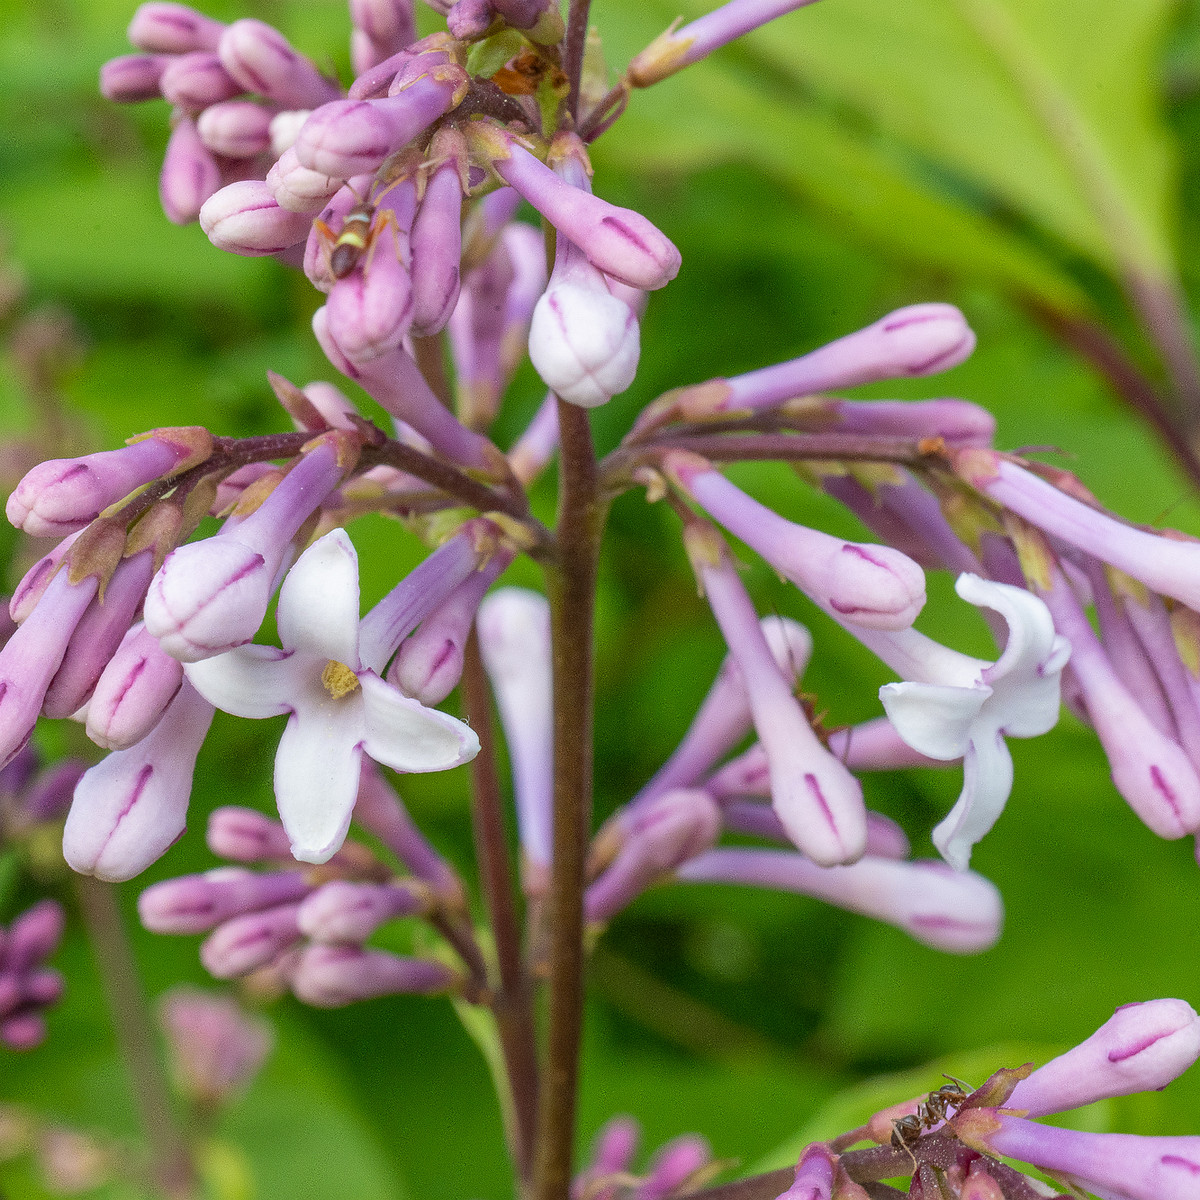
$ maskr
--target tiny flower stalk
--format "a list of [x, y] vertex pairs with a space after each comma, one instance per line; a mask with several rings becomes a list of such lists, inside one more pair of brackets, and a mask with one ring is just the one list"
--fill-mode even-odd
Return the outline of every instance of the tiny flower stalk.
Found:
[[924, 573], [911, 558], [886, 546], [850, 543], [786, 520], [739, 489], [698, 456], [673, 451], [664, 457], [663, 466], [670, 478], [722, 525], [761, 554], [776, 569], [820, 605], [851, 625], [880, 629], [904, 629], [911, 626], [926, 600]]
[[769, 761], [773, 807], [796, 845], [815, 862], [825, 866], [856, 861], [864, 852], [866, 837], [865, 811], [859, 782], [819, 741], [769, 650], [753, 607], [719, 536], [711, 527], [691, 520], [685, 528], [685, 540], [700, 583], [740, 672], [749, 698], [754, 725]]

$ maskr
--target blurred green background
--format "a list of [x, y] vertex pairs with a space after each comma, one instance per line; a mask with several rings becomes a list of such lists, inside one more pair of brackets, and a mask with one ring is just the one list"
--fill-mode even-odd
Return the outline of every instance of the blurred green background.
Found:
[[[1195, 294], [1200, 160], [1200, 15], [1196, 5], [1150, 0], [824, 0], [632, 99], [627, 116], [594, 147], [597, 192], [646, 212], [683, 250], [680, 278], [649, 303], [638, 382], [593, 419], [600, 444], [612, 446], [640, 407], [663, 390], [799, 354], [904, 304], [937, 299], [959, 303], [980, 335], [976, 356], [947, 376], [863, 390], [873, 396], [965, 395], [997, 413], [1000, 447], [1049, 446], [1111, 506], [1134, 519], [1200, 532], [1196, 494], [1163, 446], [1087, 361], [1049, 332], [1069, 319], [1103, 330], [1156, 385], [1164, 371], [1122, 288], [1139, 271]], [[795, 897], [718, 888], [659, 888], [618, 918], [599, 946], [590, 979], [580, 1145], [614, 1112], [635, 1113], [650, 1144], [695, 1129], [744, 1170], [783, 1163], [804, 1136], [833, 1134], [932, 1078], [889, 1078], [931, 1060], [977, 1083], [994, 1067], [1045, 1056], [1091, 1032], [1120, 1003], [1164, 995], [1200, 999], [1200, 882], [1190, 843], [1164, 843], [1146, 831], [1117, 796], [1089, 732], [1069, 718], [1038, 743], [1015, 743], [1016, 785], [1007, 811], [972, 859], [1005, 895], [1008, 923], [998, 947], [976, 958], [941, 956], [892, 929]], [[122, 51], [133, 0], [5, 0], [0, 6], [0, 229], [28, 284], [27, 312], [51, 305], [68, 314], [82, 352], [63, 385], [91, 448], [108, 448], [153, 425], [202, 423], [223, 434], [284, 429], [264, 374], [334, 379], [307, 330], [318, 297], [304, 279], [271, 262], [220, 255], [197, 229], [167, 224], [155, 194], [168, 114], [162, 102], [121, 110], [96, 95], [98, 65]], [[220, 1135], [252, 1165], [222, 1193], [230, 1197], [361, 1200], [511, 1196], [497, 1111], [483, 1063], [446, 1002], [394, 999], [320, 1013], [286, 1000], [271, 1009], [280, 1045], [258, 1084], [224, 1119]], [[627, 798], [674, 748], [723, 654], [679, 547], [672, 515], [632, 494], [615, 505], [603, 563], [598, 628], [597, 790], [601, 817]], [[134, 1137], [134, 1117], [89, 954], [75, 925], [59, 960], [70, 986], [43, 1048], [24, 1057], [0, 1048], [0, 1099], [32, 1105], [73, 1127]], [[189, 833], [147, 876], [121, 888], [128, 912], [146, 882], [215, 865], [202, 840], [206, 812], [231, 801], [269, 809], [275, 726], [219, 716], [200, 760]], [[747, 554], [748, 580], [760, 606], [811, 623], [819, 647], [805, 683], [835, 725], [874, 716], [883, 670]], [[347, 17], [337, 0], [212, 1], [205, 10], [225, 19], [257, 14], [347, 79]], [[957, 769], [867, 779], [868, 802], [904, 823], [919, 855], [961, 785]], [[1200, 1071], [1163, 1092], [1074, 1114], [1078, 1124], [1146, 1133], [1200, 1132]], [[471, 854], [463, 771], [406, 781], [403, 794], [429, 835], [467, 872]], [[596, 0], [594, 11], [614, 73], [687, 5], [668, 0]], [[421, 557], [420, 544], [396, 524], [370, 519], [355, 526], [369, 602]], [[787, 515], [852, 534], [856, 524], [782, 468], [754, 467], [732, 474]], [[193, 940], [136, 934], [136, 950], [151, 995], [182, 979], [205, 983]], [[937, 579], [922, 626], [947, 642], [983, 653], [983, 628]], [[39, 430], [27, 391], [9, 363], [0, 379], [4, 426], [16, 434]], [[496, 434], [507, 445], [541, 399], [539, 381], [526, 369], [512, 390]], [[0, 1168], [0, 1187], [12, 1198], [46, 1195], [27, 1162]], [[2, 895], [5, 921], [40, 890], [27, 877]], [[84, 747], [74, 727], [42, 732], [48, 750]], [[510, 579], [538, 587], [537, 571], [521, 565]], [[539, 486], [538, 504], [552, 511], [552, 478]]]

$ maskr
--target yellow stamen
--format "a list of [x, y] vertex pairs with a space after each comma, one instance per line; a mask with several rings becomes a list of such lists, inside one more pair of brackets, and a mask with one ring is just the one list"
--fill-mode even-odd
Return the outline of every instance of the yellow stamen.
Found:
[[339, 699], [358, 688], [359, 682], [355, 673], [347, 665], [335, 660], [329, 660], [323, 671], [321, 678], [323, 686], [334, 699]]

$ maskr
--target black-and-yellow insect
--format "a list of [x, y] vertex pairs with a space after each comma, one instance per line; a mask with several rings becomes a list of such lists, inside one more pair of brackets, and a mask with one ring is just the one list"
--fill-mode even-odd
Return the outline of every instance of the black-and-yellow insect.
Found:
[[374, 179], [368, 199], [356, 196], [358, 202], [343, 216], [340, 230], [336, 233], [321, 219], [314, 220], [314, 225], [322, 241], [330, 275], [336, 280], [343, 279], [353, 272], [365, 255], [369, 256], [376, 239], [389, 224], [397, 228], [396, 216], [389, 210], [380, 211], [379, 206], [388, 192], [409, 177], [407, 160], [393, 164], [391, 159], [382, 166]]

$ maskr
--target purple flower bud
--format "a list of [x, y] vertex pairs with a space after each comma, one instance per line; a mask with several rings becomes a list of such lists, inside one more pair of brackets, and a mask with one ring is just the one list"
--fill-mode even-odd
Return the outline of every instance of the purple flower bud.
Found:
[[[280, 207], [288, 211], [310, 215], [326, 209], [330, 199], [344, 188], [343, 181], [320, 174], [300, 165], [293, 146], [285, 150], [268, 172], [265, 181]], [[308, 270], [307, 261], [310, 246], [316, 249], [320, 244], [315, 224], [306, 239], [306, 272], [312, 279], [314, 272]], [[328, 272], [327, 264], [322, 264], [322, 290], [328, 290], [332, 278]], [[330, 213], [326, 211], [321, 214], [325, 220], [329, 220]], [[346, 188], [347, 198], [353, 194]], [[349, 211], [349, 202], [345, 207]]]
[[797, 1165], [794, 1183], [777, 1200], [831, 1200], [836, 1159], [824, 1144], [814, 1143], [805, 1148]]
[[58, 821], [67, 815], [74, 790], [80, 778], [87, 768], [87, 764], [78, 759], [65, 759], [60, 761], [40, 772], [20, 798], [18, 810], [21, 819], [29, 825]]
[[456, 0], [447, 14], [447, 28], [455, 38], [467, 41], [475, 41], [483, 36], [496, 19], [496, 12], [490, 0]]
[[1063, 1172], [1077, 1179], [1087, 1191], [1100, 1191], [1107, 1196], [1115, 1193], [1123, 1200], [1194, 1200], [1200, 1175], [1200, 1137], [1143, 1137], [1134, 1135], [1086, 1133], [1047, 1126], [1008, 1114], [999, 1109], [978, 1108], [963, 1110], [950, 1121], [960, 1138], [985, 1153], [1018, 1159], [1049, 1171]]
[[1055, 627], [1072, 646], [1070, 673], [1079, 684], [1088, 715], [1108, 757], [1115, 786], [1145, 824], [1162, 838], [1178, 838], [1200, 827], [1200, 778], [1178, 743], [1158, 731], [1115, 672], [1080, 605], [1063, 576], [1055, 569], [1052, 573], [1050, 590], [1039, 593], [1051, 612]]
[[292, 212], [280, 207], [267, 183], [257, 180], [242, 180], [223, 187], [204, 202], [198, 214], [202, 229], [217, 248], [245, 256], [263, 256], [279, 252], [306, 240], [311, 227], [311, 218], [308, 214]]
[[197, 118], [197, 128], [201, 139], [212, 152], [231, 158], [250, 158], [269, 149], [271, 144], [270, 125], [275, 114], [267, 108], [249, 100], [230, 100], [207, 107]]
[[182, 54], [199, 50], [215, 50], [225, 28], [224, 24], [206, 16], [185, 5], [156, 1], [139, 5], [128, 28], [128, 37], [131, 43], [140, 49], [168, 54]]
[[[767, 805], [748, 800], [713, 797], [718, 799], [723, 823], [729, 830], [790, 845], [791, 840], [774, 810]], [[911, 848], [907, 837], [899, 825], [881, 814], [867, 811], [867, 839], [864, 854], [874, 857], [902, 860], [909, 858]], [[767, 768], [765, 756], [761, 756], [764, 794], [769, 797], [769, 780], [765, 779]], [[711, 789], [711, 781], [706, 790]]]
[[145, 484], [173, 472], [183, 462], [193, 456], [193, 449], [181, 441], [171, 441], [168, 436], [148, 436], [120, 449], [88, 455], [79, 458], [49, 460], [40, 464], [25, 475], [7, 500], [6, 514], [13, 525], [36, 537], [60, 537], [83, 528], [98, 516], [101, 511]]
[[[551, 0], [492, 0], [492, 5], [497, 13], [511, 26], [518, 29], [534, 31], [538, 35], [532, 39], [542, 44], [550, 44], [562, 37], [562, 26], [557, 7]], [[551, 19], [545, 22], [549, 28], [543, 30], [538, 28], [539, 24], [548, 18], [559, 18], [556, 26]]]
[[601, 1186], [603, 1181], [613, 1176], [629, 1174], [640, 1139], [640, 1126], [632, 1117], [620, 1116], [610, 1119], [598, 1132], [592, 1146], [587, 1168], [572, 1181], [571, 1200], [614, 1200], [616, 1193], [615, 1185], [608, 1187]]
[[686, 1194], [694, 1189], [688, 1183], [712, 1161], [711, 1150], [706, 1140], [698, 1135], [683, 1135], [666, 1143], [656, 1152], [647, 1169], [646, 1177], [632, 1195], [632, 1200], [664, 1200], [668, 1197]]
[[161, 720], [147, 737], [129, 749], [113, 752], [81, 777], [63, 833], [63, 853], [69, 865], [78, 872], [111, 881], [122, 881], [133, 877], [160, 857], [184, 832], [196, 758], [212, 719], [214, 708], [185, 682]]
[[46, 1032], [45, 1022], [39, 1011], [57, 1002], [63, 991], [63, 981], [59, 972], [40, 966], [57, 948], [63, 931], [64, 917], [61, 905], [52, 900], [43, 900], [21, 914], [12, 924], [7, 932], [0, 930], [0, 1041], [15, 1050], [31, 1049], [44, 1039]]
[[930, 758], [909, 747], [900, 737], [895, 728], [886, 717], [879, 717], [857, 725], [834, 731], [829, 738], [829, 749], [853, 771], [879, 771], [921, 767], [946, 767], [946, 762]]
[[287, 108], [311, 108], [338, 99], [341, 93], [335, 82], [325, 78], [311, 62], [292, 48], [284, 36], [272, 27], [258, 20], [242, 19], [231, 24], [222, 34], [218, 49], [221, 60], [229, 74], [245, 88]]
[[557, 399], [553, 393], [548, 393], [532, 420], [507, 454], [514, 476], [525, 485], [533, 482], [549, 462], [558, 447], [559, 433]]
[[750, 703], [754, 725], [771, 766], [772, 804], [794, 843], [815, 862], [825, 866], [857, 860], [865, 849], [866, 829], [861, 787], [852, 774], [821, 745], [766, 643], [750, 599], [722, 545], [713, 562], [693, 554], [704, 591], [742, 677]]
[[402, 643], [387, 678], [408, 695], [428, 706], [439, 704], [457, 684], [463, 670], [463, 649], [484, 594], [513, 559], [508, 551], [498, 551], [485, 565], [457, 587], [443, 603], [424, 620], [418, 630]]
[[210, 850], [221, 857], [241, 862], [257, 862], [269, 860], [291, 860], [290, 840], [281, 823], [255, 810], [231, 806], [215, 809], [210, 816], [207, 831], [207, 843]]
[[989, 881], [971, 872], [958, 872], [941, 862], [929, 860], [901, 861], [870, 857], [848, 866], [821, 867], [799, 854], [769, 849], [720, 848], [697, 857], [677, 870], [677, 878], [684, 881], [738, 883], [801, 893], [900, 927], [920, 942], [951, 953], [976, 953], [988, 949], [999, 937], [1003, 915], [999, 893]]
[[936, 399], [924, 401], [863, 401], [835, 400], [823, 401], [816, 407], [814, 424], [841, 432], [917, 439], [940, 438], [952, 447], [986, 447], [991, 445], [996, 425], [995, 417], [981, 406], [959, 399]]
[[680, 791], [666, 793], [638, 811], [627, 831], [627, 838], [614, 860], [588, 888], [585, 899], [586, 919], [593, 924], [606, 922], [650, 886], [667, 876], [678, 866], [713, 846], [721, 831], [721, 815], [715, 803], [704, 791]]
[[302, 109], [298, 110], [287, 110], [275, 114], [270, 122], [271, 152], [278, 158], [293, 146], [300, 129], [310, 114], [310, 110]]
[[291, 539], [338, 482], [344, 470], [335, 435], [330, 434], [308, 450], [254, 512], [236, 524], [227, 524], [219, 535], [173, 549], [154, 578], [144, 603], [145, 628], [161, 642], [165, 651], [184, 662], [196, 662], [250, 641], [262, 622]]
[[146, 929], [159, 934], [196, 934], [210, 931], [233, 917], [303, 900], [313, 889], [299, 872], [269, 872], [260, 874], [238, 867], [224, 867], [202, 874], [175, 878], [153, 885], [141, 893], [138, 902], [139, 917]]
[[[458, 300], [460, 284], [462, 187], [457, 158], [451, 158], [433, 172], [429, 179], [412, 227], [413, 331], [420, 336], [430, 336], [444, 328]], [[461, 153], [465, 159], [465, 146]]]
[[1200, 1019], [1190, 1005], [1179, 999], [1163, 999], [1124, 1005], [1088, 1039], [1043, 1066], [1018, 1083], [1005, 1104], [1009, 1108], [1026, 1110], [1029, 1116], [1039, 1116], [1081, 1107], [1099, 1099], [1161, 1089], [1192, 1065], [1200, 1055]]
[[22, 624], [33, 610], [58, 572], [61, 564], [79, 535], [74, 533], [61, 541], [54, 549], [40, 559], [28, 570], [15, 589], [9, 603], [9, 616], [15, 624]]
[[317, 310], [313, 318], [314, 333], [323, 350], [337, 369], [360, 386], [389, 413], [410, 425], [438, 451], [457, 464], [492, 473], [496, 467], [496, 451], [488, 439], [460, 424], [433, 393], [413, 359], [401, 346], [381, 357], [360, 363], [352, 363], [331, 335], [326, 306]]
[[165, 994], [158, 1005], [159, 1017], [170, 1050], [172, 1074], [181, 1092], [192, 1101], [210, 1109], [217, 1108], [245, 1089], [257, 1074], [273, 1045], [272, 1029], [266, 1022], [243, 1011], [231, 996], [213, 994], [186, 987], [177, 987]]
[[530, 357], [544, 383], [562, 399], [584, 407], [599, 406], [629, 387], [636, 373], [640, 352], [639, 322], [630, 307], [610, 293], [603, 273], [591, 265], [582, 251], [564, 236], [559, 236], [556, 263], [548, 287], [534, 309], [528, 344]]
[[154, 99], [161, 95], [159, 81], [170, 60], [167, 56], [148, 54], [124, 55], [103, 63], [100, 71], [99, 86], [101, 93], [105, 98], [118, 103], [130, 103]]
[[292, 986], [297, 998], [316, 1007], [341, 1007], [357, 1001], [395, 994], [410, 993], [430, 995], [451, 990], [456, 980], [454, 972], [442, 964], [431, 960], [402, 957], [382, 951], [343, 946], [311, 945], [303, 951], [292, 977]]
[[336, 101], [324, 105], [312, 113], [298, 135], [295, 145], [300, 164], [325, 174], [345, 178], [376, 171], [387, 157], [404, 146], [459, 103], [465, 93], [467, 77], [458, 67], [444, 66], [418, 76], [401, 94], [365, 101]]
[[173, 58], [163, 71], [160, 84], [163, 97], [173, 104], [191, 110], [201, 110], [210, 105], [226, 101], [240, 94], [243, 90], [240, 84], [230, 76], [215, 53], [210, 51], [195, 51]]
[[65, 926], [65, 915], [61, 905], [56, 900], [44, 899], [26, 910], [10, 925], [3, 946], [3, 954], [0, 958], [0, 968], [5, 974], [24, 975], [49, 957], [59, 945]]
[[227, 979], [242, 976], [268, 964], [302, 938], [297, 922], [299, 903], [285, 903], [274, 907], [237, 916], [221, 924], [200, 946], [200, 959], [206, 969], [217, 978]]
[[824, 608], [858, 626], [892, 630], [909, 628], [926, 601], [923, 570], [905, 555], [887, 546], [851, 543], [791, 522], [754, 500], [698, 457], [676, 453], [665, 456], [665, 470], [715, 519], [763, 556], [772, 566]]
[[0, 651], [0, 766], [5, 765], [24, 744], [32, 731], [48, 688], [61, 663], [72, 634], [97, 591], [98, 579], [91, 574], [75, 585], [70, 583], [68, 570], [63, 569], [53, 577], [33, 610]]
[[404, 48], [383, 60], [363, 70], [356, 69], [357, 77], [348, 89], [347, 98], [353, 101], [381, 98], [387, 96], [392, 82], [416, 55]]
[[487, 126], [488, 146], [496, 156], [492, 165], [498, 174], [587, 256], [596, 268], [631, 286], [647, 290], [662, 288], [677, 275], [681, 260], [677, 248], [647, 218], [632, 210], [621, 208], [565, 182], [508, 133]]
[[162, 650], [158, 640], [146, 631], [140, 622], [129, 630], [101, 674], [89, 703], [86, 726], [88, 735], [95, 744], [111, 750], [126, 749], [142, 739], [153, 729], [178, 691], [183, 679], [183, 664]]
[[420, 915], [430, 910], [429, 892], [418, 883], [404, 880], [383, 884], [334, 880], [320, 887], [302, 903], [298, 916], [300, 930], [316, 942], [324, 944], [360, 944], [366, 941], [378, 927], [395, 917]]
[[60, 665], [44, 697], [42, 709], [44, 715], [53, 718], [68, 717], [87, 702], [102, 672], [120, 645], [145, 595], [153, 570], [154, 551], [148, 549], [120, 562], [107, 583], [103, 595], [94, 598], [74, 629]]
[[355, 70], [359, 74], [409, 46], [417, 37], [412, 0], [350, 0], [350, 15], [356, 32], [362, 35], [366, 44], [356, 57]]
[[204, 145], [191, 118], [180, 115], [175, 124], [166, 148], [159, 184], [160, 199], [165, 215], [173, 224], [184, 225], [197, 220], [203, 206], [221, 187], [220, 171], [212, 154]]
[[415, 877], [429, 887], [444, 905], [451, 908], [459, 908], [465, 904], [462, 885], [456, 873], [428, 841], [410, 817], [400, 798], [385, 780], [379, 768], [368, 758], [364, 757], [353, 819], [377, 837]]
[[634, 87], [646, 87], [705, 57], [715, 49], [780, 16], [803, 6], [813, 0], [730, 0], [726, 4], [698, 19], [679, 28], [672, 28], [657, 38], [630, 62], [627, 75]]
[[408, 235], [391, 221], [383, 221], [374, 234], [371, 245], [358, 268], [332, 285], [326, 310], [329, 333], [343, 353], [355, 364], [377, 359], [400, 347], [412, 321], [413, 307], [412, 285], [408, 272], [410, 256]]

